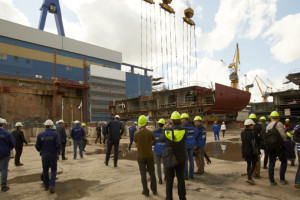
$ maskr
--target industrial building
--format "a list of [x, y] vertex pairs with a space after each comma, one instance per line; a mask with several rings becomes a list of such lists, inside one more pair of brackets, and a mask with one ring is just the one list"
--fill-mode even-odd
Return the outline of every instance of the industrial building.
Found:
[[[17, 121], [40, 122], [48, 118], [55, 120], [62, 118], [66, 121], [70, 122], [76, 119], [84, 121], [105, 121], [110, 119], [109, 106], [109, 102], [120, 99], [137, 97], [141, 95], [147, 96], [152, 94], [151, 78], [147, 76], [148, 69], [145, 69], [130, 65], [132, 72], [125, 72], [121, 70], [122, 63], [122, 53], [72, 39], [59, 35], [53, 34], [0, 19], [0, 101], [0, 116], [12, 122]], [[146, 71], [145, 75], [139, 75], [134, 73], [135, 67]]]

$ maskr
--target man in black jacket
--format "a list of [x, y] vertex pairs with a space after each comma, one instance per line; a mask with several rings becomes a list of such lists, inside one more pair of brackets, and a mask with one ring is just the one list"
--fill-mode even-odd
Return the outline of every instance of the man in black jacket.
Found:
[[[171, 114], [171, 119], [174, 125], [170, 128], [165, 130], [162, 136], [165, 142], [165, 148], [171, 148], [174, 153], [175, 158], [176, 162], [175, 166], [171, 167], [165, 167], [166, 179], [166, 200], [173, 200], [172, 192], [174, 179], [176, 173], [178, 185], [178, 194], [180, 200], [186, 200], [186, 190], [185, 186], [184, 173], [186, 158], [186, 153], [185, 151], [186, 147], [187, 129], [181, 127], [181, 115], [176, 111]], [[164, 164], [166, 159], [163, 154]], [[174, 133], [174, 138], [173, 136]]]
[[104, 124], [102, 127], [103, 140], [103, 144], [105, 144], [107, 139], [107, 124], [105, 121]]
[[23, 126], [21, 122], [17, 122], [15, 126], [16, 126], [16, 130], [12, 132], [13, 135], [15, 139], [16, 143], [15, 150], [16, 150], [15, 161], [15, 166], [23, 166], [22, 162], [21, 164], [20, 162], [20, 158], [22, 154], [23, 148], [23, 144], [24, 142], [27, 146], [27, 142], [24, 136], [22, 129]]
[[59, 120], [59, 124], [58, 124], [56, 132], [58, 133], [61, 143], [61, 149], [60, 151], [62, 156], [62, 160], [67, 160], [67, 158], [65, 156], [65, 150], [67, 139], [66, 131], [65, 130], [64, 126], [64, 122], [61, 118], [61, 120]]
[[100, 140], [100, 144], [102, 144], [101, 139], [101, 135], [102, 129], [101, 124], [100, 122], [96, 128], [97, 136], [97, 137], [95, 141], [95, 145], [97, 142], [99, 138]]
[[124, 130], [123, 124], [118, 120], [120, 120], [120, 116], [118, 115], [116, 115], [114, 121], [110, 121], [107, 126], [106, 128], [107, 130], [107, 148], [105, 164], [108, 165], [109, 159], [111, 152], [112, 146], [114, 146], [114, 167], [117, 167], [118, 155], [119, 148], [119, 144], [121, 137], [121, 136], [124, 132], [125, 128]]

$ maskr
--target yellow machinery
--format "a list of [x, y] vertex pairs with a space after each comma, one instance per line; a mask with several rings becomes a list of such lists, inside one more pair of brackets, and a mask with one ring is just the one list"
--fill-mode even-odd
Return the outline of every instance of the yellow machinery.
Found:
[[[261, 94], [264, 102], [267, 102], [267, 98], [271, 95], [269, 93], [272, 88], [265, 83], [258, 75], [256, 75], [252, 84], [244, 86], [246, 87], [246, 91], [249, 91], [249, 87], [250, 88], [254, 86], [254, 82], [256, 82], [260, 91]], [[262, 83], [265, 85], [266, 89], [267, 90], [263, 91], [258, 81], [259, 79], [261, 82]]]
[[232, 69], [232, 73], [230, 74], [229, 79], [231, 80], [231, 84], [233, 88], [237, 88], [239, 80], [238, 76], [237, 72], [238, 74], [238, 65], [240, 62], [239, 56], [239, 52], [238, 43], [236, 45], [236, 50], [234, 55], [233, 62], [227, 67], [231, 69]]

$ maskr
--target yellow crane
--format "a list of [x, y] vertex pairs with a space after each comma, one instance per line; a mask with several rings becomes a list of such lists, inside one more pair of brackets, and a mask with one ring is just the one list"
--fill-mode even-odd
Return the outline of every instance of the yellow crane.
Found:
[[[249, 88], [254, 87], [254, 83], [256, 82], [260, 92], [262, 96], [264, 102], [267, 102], [267, 98], [270, 96], [269, 92], [271, 92], [272, 88], [273, 87], [268, 86], [258, 75], [256, 75], [252, 84], [244, 86], [246, 87], [246, 91], [249, 91]], [[258, 81], [258, 80], [265, 85], [266, 89], [267, 90], [263, 91]]]
[[238, 71], [238, 65], [240, 62], [239, 54], [239, 50], [238, 43], [236, 44], [236, 48], [234, 56], [233, 61], [228, 67], [229, 69], [233, 69], [230, 71], [232, 71], [229, 77], [230, 81], [231, 79], [231, 84], [233, 88], [237, 88], [239, 80], [238, 73], [237, 75]]

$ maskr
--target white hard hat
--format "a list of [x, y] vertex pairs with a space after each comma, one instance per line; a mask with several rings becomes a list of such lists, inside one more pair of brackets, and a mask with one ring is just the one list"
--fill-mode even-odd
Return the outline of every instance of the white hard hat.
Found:
[[52, 120], [49, 119], [45, 121], [44, 125], [46, 126], [50, 126], [54, 125]]
[[134, 122], [134, 124], [139, 124], [136, 122]]
[[115, 119], [116, 118], [120, 119], [120, 116], [119, 115], [115, 115]]
[[77, 120], [73, 122], [76, 124], [80, 124], [80, 121]]
[[225, 122], [222, 122], [222, 124], [225, 124]]
[[63, 123], [65, 122], [61, 119], [57, 122], [62, 123]]
[[0, 123], [3, 124], [7, 124], [6, 120], [2, 118], [0, 118]]
[[244, 125], [255, 125], [255, 122], [251, 119], [246, 119], [244, 123]]
[[15, 125], [15, 127], [22, 127], [23, 126], [21, 122], [17, 122]]

